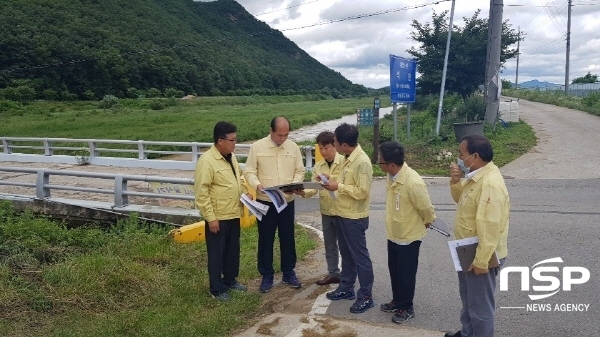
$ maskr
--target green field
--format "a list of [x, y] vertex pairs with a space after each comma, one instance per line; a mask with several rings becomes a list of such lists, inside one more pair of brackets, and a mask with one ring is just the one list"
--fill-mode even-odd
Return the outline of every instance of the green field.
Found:
[[238, 141], [242, 142], [259, 139], [268, 134], [270, 121], [274, 116], [283, 115], [289, 118], [294, 129], [355, 113], [357, 108], [371, 108], [374, 100], [366, 98], [318, 100], [317, 96], [299, 96], [288, 96], [203, 97], [189, 100], [169, 99], [137, 100], [119, 100], [118, 104], [108, 109], [101, 109], [98, 102], [36, 102], [24, 106], [12, 103], [4, 108], [0, 107], [0, 136], [12, 136], [113, 139], [161, 141], [185, 141], [212, 142], [212, 132], [215, 122], [222, 120], [230, 121], [238, 126]]
[[[50, 102], [40, 101], [27, 105], [0, 100], [0, 136], [86, 138], [159, 141], [185, 141], [212, 142], [212, 132], [215, 122], [222, 120], [230, 121], [238, 126], [238, 141], [244, 142], [260, 139], [269, 133], [269, 121], [275, 116], [283, 115], [289, 118], [294, 129], [355, 113], [357, 108], [370, 108], [373, 102], [372, 98], [332, 99], [316, 95], [274, 96], [200, 97], [189, 100], [173, 99], [132, 99], [120, 100], [108, 109], [100, 108], [103, 102]], [[410, 140], [406, 134], [406, 115], [404, 110], [399, 110], [398, 139], [406, 148], [406, 161], [421, 174], [434, 175], [447, 175], [449, 162], [456, 160], [458, 145], [453, 138], [452, 123], [457, 119], [451, 113], [442, 119], [440, 137], [435, 134], [436, 117], [430, 106], [438, 106], [433, 97], [424, 97], [434, 102], [424, 111], [413, 110], [411, 120], [412, 130]], [[521, 122], [511, 124], [507, 127], [486, 128], [486, 135], [493, 143], [495, 154], [494, 162], [500, 166], [504, 165], [530, 150], [536, 143], [536, 138], [530, 126]], [[360, 127], [360, 143], [370, 156], [373, 150], [373, 127]], [[393, 122], [390, 115], [381, 121], [380, 141], [392, 140]], [[437, 160], [437, 157], [443, 151], [453, 152], [453, 157]], [[448, 97], [449, 104], [460, 105], [455, 97]], [[158, 146], [151, 149], [177, 150], [166, 146]], [[383, 175], [376, 164], [373, 169], [376, 175]], [[382, 107], [389, 106], [388, 100], [382, 99]], [[455, 109], [450, 105], [448, 111]]]

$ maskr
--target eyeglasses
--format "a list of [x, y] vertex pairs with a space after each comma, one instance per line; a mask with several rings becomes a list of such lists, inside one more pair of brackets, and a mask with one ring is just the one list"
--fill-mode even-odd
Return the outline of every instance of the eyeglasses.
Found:
[[390, 163], [384, 162], [378, 162], [379, 165], [383, 165], [386, 164], [386, 165]]
[[230, 139], [226, 138], [219, 138], [225, 140], [232, 142], [237, 142], [237, 138]]

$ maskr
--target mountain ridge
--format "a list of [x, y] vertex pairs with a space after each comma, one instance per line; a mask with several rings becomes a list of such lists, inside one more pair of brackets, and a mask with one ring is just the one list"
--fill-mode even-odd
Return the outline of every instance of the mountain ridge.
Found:
[[59, 98], [98, 99], [108, 94], [124, 97], [136, 97], [146, 94], [152, 89], [163, 94], [168, 90], [182, 94], [210, 95], [233, 94], [276, 94], [318, 92], [329, 94], [366, 93], [366, 87], [352, 83], [337, 72], [320, 63], [279, 32], [254, 17], [234, 0], [221, 0], [210, 2], [195, 2], [191, 0], [52, 0], [2, 0], [0, 10], [7, 20], [0, 20], [0, 51], [0, 90], [12, 87], [30, 87], [38, 98]]

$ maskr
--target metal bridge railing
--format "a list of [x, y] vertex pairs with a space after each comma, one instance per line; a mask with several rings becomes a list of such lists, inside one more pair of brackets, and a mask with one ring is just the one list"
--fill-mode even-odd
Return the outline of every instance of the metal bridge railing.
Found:
[[[0, 172], [11, 172], [32, 174], [36, 174], [36, 183], [17, 182], [0, 180], [0, 185], [35, 188], [35, 197], [40, 199], [51, 198], [51, 190], [63, 190], [105, 194], [113, 194], [113, 199], [114, 207], [121, 207], [129, 205], [129, 196], [186, 200], [194, 200], [194, 195], [189, 195], [167, 194], [133, 191], [128, 189], [128, 181], [147, 182], [168, 183], [184, 185], [193, 185], [194, 180], [186, 178], [177, 178], [157, 176], [112, 174], [63, 170], [41, 169], [10, 167], [0, 167]], [[63, 176], [93, 178], [106, 179], [114, 181], [114, 189], [105, 189], [51, 184], [49, 178], [52, 176]]]
[[[0, 161], [33, 162], [76, 164], [85, 156], [85, 162], [94, 165], [153, 168], [164, 169], [193, 170], [198, 159], [204, 151], [211, 147], [213, 143], [187, 142], [179, 142], [131, 140], [85, 139], [18, 137], [0, 137], [2, 150], [0, 154]], [[301, 146], [306, 168], [313, 168], [314, 153], [315, 148], [311, 146]], [[247, 158], [247, 152], [252, 144], [236, 144], [236, 157], [241, 158]], [[160, 159], [169, 155], [189, 155], [191, 160], [185, 161], [178, 160]], [[149, 159], [149, 155], [155, 157], [155, 159]], [[120, 156], [111, 156], [115, 154], [120, 154]]]

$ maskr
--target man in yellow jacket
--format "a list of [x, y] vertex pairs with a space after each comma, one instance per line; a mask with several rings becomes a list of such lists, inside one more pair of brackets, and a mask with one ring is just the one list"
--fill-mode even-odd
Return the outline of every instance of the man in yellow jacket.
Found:
[[[446, 333], [445, 337], [482, 336], [493, 336], [495, 319], [495, 300], [496, 278], [500, 267], [491, 268], [487, 265], [495, 251], [501, 266], [507, 254], [507, 240], [509, 224], [510, 201], [504, 180], [498, 168], [493, 162], [493, 149], [488, 139], [480, 135], [470, 135], [462, 138], [459, 148], [459, 156], [456, 164], [452, 164], [450, 170], [450, 188], [452, 197], [457, 204], [457, 209], [454, 225], [454, 233], [457, 240], [476, 236], [479, 242], [474, 260], [467, 271], [458, 272], [459, 290], [462, 303], [461, 319], [462, 329], [454, 334]], [[466, 178], [461, 178], [464, 172]]]
[[[306, 198], [313, 196], [319, 193], [320, 205], [320, 211], [322, 215], [322, 226], [326, 261], [329, 274], [322, 279], [315, 281], [319, 285], [325, 285], [340, 282], [339, 253], [337, 229], [338, 224], [335, 220], [335, 216], [333, 207], [335, 192], [323, 190], [318, 191], [311, 188], [310, 190], [300, 191], [300, 195]], [[337, 152], [334, 146], [334, 133], [330, 131], [323, 131], [317, 136], [316, 141], [323, 159], [316, 163], [312, 173], [312, 181], [316, 181], [320, 174], [326, 174], [334, 180], [339, 174], [340, 168], [344, 160], [343, 156]]]
[[269, 292], [273, 285], [274, 276], [273, 259], [273, 250], [275, 234], [279, 233], [282, 282], [294, 288], [301, 288], [301, 284], [295, 273], [296, 257], [294, 226], [295, 207], [293, 194], [286, 195], [287, 206], [281, 212], [277, 212], [275, 207], [263, 188], [303, 181], [305, 170], [300, 149], [297, 144], [287, 139], [290, 131], [290, 124], [287, 118], [281, 116], [271, 119], [270, 134], [266, 137], [251, 145], [244, 172], [247, 183], [257, 191], [257, 201], [270, 206], [268, 211], [258, 223], [258, 244], [257, 261], [258, 271], [263, 276], [259, 290], [264, 293]]
[[[214, 145], [201, 156], [196, 165], [194, 179], [195, 204], [206, 223], [205, 228], [205, 236], [207, 249], [210, 292], [216, 299], [223, 301], [230, 301], [229, 290], [246, 291], [247, 287], [237, 282], [240, 260], [240, 219], [243, 209], [240, 201], [241, 193], [248, 193], [234, 152], [236, 141], [236, 125], [221, 121], [215, 124], [213, 135]], [[251, 194], [246, 194], [251, 198]]]
[[[342, 261], [342, 269], [340, 283], [337, 289], [325, 295], [329, 300], [356, 299], [349, 311], [353, 313], [362, 313], [375, 305], [372, 296], [372, 290], [374, 275], [372, 264], [366, 242], [366, 234], [369, 224], [370, 194], [373, 170], [370, 159], [358, 143], [359, 132], [356, 126], [344, 123], [336, 128], [334, 145], [337, 151], [345, 155], [346, 159], [342, 165], [338, 177], [325, 176], [330, 180], [323, 187], [330, 191], [336, 191], [337, 198], [334, 203], [335, 219], [338, 224], [338, 240]], [[360, 286], [358, 292], [354, 292], [355, 283], [358, 276]]]
[[395, 313], [392, 318], [393, 322], [400, 324], [414, 317], [413, 303], [418, 265], [419, 252], [422, 238], [426, 235], [428, 226], [435, 220], [434, 208], [430, 200], [426, 185], [420, 175], [404, 162], [404, 148], [397, 142], [385, 142], [380, 145], [380, 157], [378, 163], [383, 172], [388, 173], [387, 182], [386, 207], [386, 222], [388, 262], [393, 297], [391, 302], [380, 305], [382, 311]]

